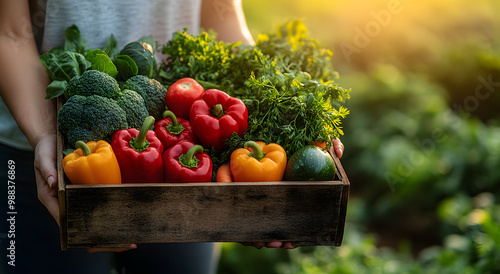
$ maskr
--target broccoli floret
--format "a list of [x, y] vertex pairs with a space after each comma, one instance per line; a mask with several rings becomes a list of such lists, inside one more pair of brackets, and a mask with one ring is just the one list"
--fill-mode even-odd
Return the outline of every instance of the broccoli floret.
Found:
[[126, 113], [127, 120], [129, 127], [134, 128], [140, 129], [145, 119], [149, 114], [145, 104], [144, 100], [141, 95], [136, 92], [132, 90], [123, 90], [122, 95], [115, 100], [118, 104]]
[[106, 73], [95, 70], [87, 70], [80, 76], [76, 76], [71, 79], [65, 89], [64, 94], [67, 99], [74, 95], [81, 95], [85, 96], [94, 95], [98, 95], [114, 99], [121, 95], [121, 91], [119, 85], [115, 78], [112, 77]]
[[69, 146], [74, 147], [76, 142], [80, 140], [85, 142], [103, 140], [110, 142], [112, 136], [115, 131], [128, 128], [128, 125], [125, 111], [120, 107], [116, 101], [99, 95], [84, 96], [78, 95], [74, 95], [65, 102], [59, 111], [58, 116], [59, 131], [65, 136]]
[[166, 103], [165, 101], [166, 91], [165, 87], [158, 81], [154, 79], [151, 79], [143, 75], [137, 75], [127, 79], [123, 86], [123, 89], [128, 89], [133, 90], [140, 94], [143, 98], [145, 102], [149, 115], [153, 116], [157, 121], [162, 119], [162, 115], [165, 109]]

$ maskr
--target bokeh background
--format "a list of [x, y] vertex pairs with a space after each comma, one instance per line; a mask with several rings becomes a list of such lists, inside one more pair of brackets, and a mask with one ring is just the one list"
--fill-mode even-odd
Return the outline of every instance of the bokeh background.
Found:
[[348, 1], [314, 0], [305, 1], [291, 0], [243, 1], [247, 22], [253, 35], [272, 32], [277, 25], [296, 19], [302, 19], [313, 38], [334, 52], [332, 61], [340, 76], [336, 81], [344, 88], [351, 88], [351, 99], [344, 104], [351, 112], [344, 121], [344, 134], [342, 140], [346, 147], [342, 163], [352, 184], [344, 240], [342, 247], [303, 247], [288, 251], [280, 249], [257, 249], [234, 243], [223, 244], [219, 273], [500, 273], [500, 20], [498, 16], [500, 1], [488, 0], [467, 1], [461, 0], [354, 0]]

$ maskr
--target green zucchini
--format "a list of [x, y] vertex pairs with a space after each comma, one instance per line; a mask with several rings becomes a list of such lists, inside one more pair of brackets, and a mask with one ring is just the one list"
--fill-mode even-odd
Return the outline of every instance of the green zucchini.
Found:
[[329, 181], [334, 179], [335, 173], [335, 164], [332, 157], [329, 153], [314, 145], [307, 145], [296, 151], [289, 159], [286, 167], [284, 179], [290, 181]]

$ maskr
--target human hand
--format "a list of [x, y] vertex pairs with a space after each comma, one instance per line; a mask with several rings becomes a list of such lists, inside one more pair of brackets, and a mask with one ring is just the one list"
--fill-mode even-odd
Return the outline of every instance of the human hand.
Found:
[[344, 149], [344, 146], [340, 140], [341, 139], [336, 139], [332, 140], [333, 147], [337, 157], [340, 159], [342, 157]]
[[35, 147], [34, 154], [34, 167], [38, 198], [40, 201], [47, 209], [59, 226], [59, 205], [57, 193], [57, 181], [56, 158], [56, 135], [55, 134], [49, 134], [39, 140]]

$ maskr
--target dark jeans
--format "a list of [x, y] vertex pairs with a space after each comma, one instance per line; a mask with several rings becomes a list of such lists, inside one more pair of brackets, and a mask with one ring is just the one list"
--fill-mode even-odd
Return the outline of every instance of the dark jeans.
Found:
[[[2, 217], [0, 221], [0, 273], [48, 273], [52, 274], [63, 273], [90, 273], [94, 274], [107, 273], [214, 273], [217, 265], [218, 255], [214, 243], [170, 244], [142, 244], [135, 250], [119, 253], [102, 252], [89, 254], [85, 249], [71, 249], [67, 251], [61, 251], [59, 237], [59, 229], [56, 223], [37, 197], [33, 163], [33, 152], [19, 150], [0, 144], [0, 213]], [[14, 170], [15, 174], [15, 189], [9, 187], [9, 170]], [[9, 198], [14, 198], [15, 208], [9, 210], [8, 205]], [[9, 161], [13, 161], [13, 165], [9, 165]], [[15, 267], [8, 263], [15, 263]]]

